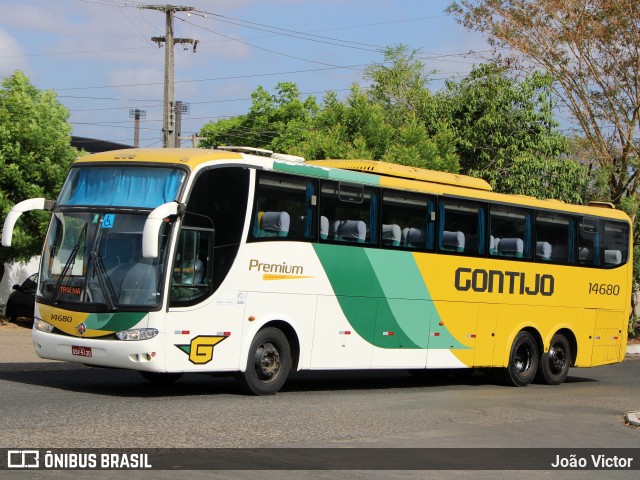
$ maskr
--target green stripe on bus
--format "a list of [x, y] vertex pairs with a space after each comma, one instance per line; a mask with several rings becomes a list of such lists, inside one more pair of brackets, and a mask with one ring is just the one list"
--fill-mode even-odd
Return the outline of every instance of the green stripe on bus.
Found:
[[147, 314], [146, 312], [120, 312], [116, 313], [91, 313], [84, 323], [87, 329], [94, 330], [100, 330], [108, 332], [115, 332], [129, 329], [139, 323]]
[[[383, 348], [467, 348], [454, 339], [449, 332], [438, 326], [440, 317], [432, 301], [426, 285], [410, 252], [387, 251], [337, 245], [317, 244], [313, 246], [321, 262], [347, 320], [360, 336], [373, 345]], [[430, 337], [430, 332], [437, 328], [442, 333], [437, 337]]]
[[369, 185], [380, 186], [380, 176], [358, 172], [311, 165], [295, 164], [274, 161], [273, 170], [277, 171], [313, 177]]

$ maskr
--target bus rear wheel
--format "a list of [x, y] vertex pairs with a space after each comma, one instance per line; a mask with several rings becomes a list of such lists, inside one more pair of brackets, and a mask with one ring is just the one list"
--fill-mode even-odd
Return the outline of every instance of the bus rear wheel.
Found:
[[289, 343], [283, 332], [277, 328], [270, 327], [260, 330], [253, 340], [249, 350], [245, 372], [240, 372], [239, 379], [240, 385], [246, 393], [257, 395], [267, 395], [274, 394], [281, 389], [287, 379], [291, 364], [291, 356]]
[[548, 385], [557, 385], [563, 383], [568, 376], [571, 360], [571, 354], [570, 345], [566, 337], [561, 334], [555, 334], [551, 340], [548, 352], [541, 354], [540, 363], [537, 375], [535, 380]]
[[528, 385], [533, 381], [536, 376], [539, 362], [539, 357], [537, 344], [532, 334], [526, 331], [520, 331], [516, 337], [511, 348], [508, 366], [501, 371], [501, 379], [504, 384], [510, 386], [523, 387]]

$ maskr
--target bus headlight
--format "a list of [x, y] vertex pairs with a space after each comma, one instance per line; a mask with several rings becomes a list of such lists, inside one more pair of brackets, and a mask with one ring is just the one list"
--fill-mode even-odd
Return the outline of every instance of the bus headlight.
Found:
[[34, 321], [33, 325], [35, 329], [46, 333], [50, 333], [54, 331], [54, 326], [46, 322], [41, 319], [35, 318]]
[[154, 328], [141, 328], [139, 329], [133, 329], [117, 332], [116, 335], [118, 339], [128, 341], [134, 341], [145, 340], [150, 339], [154, 337], [158, 334], [158, 330]]

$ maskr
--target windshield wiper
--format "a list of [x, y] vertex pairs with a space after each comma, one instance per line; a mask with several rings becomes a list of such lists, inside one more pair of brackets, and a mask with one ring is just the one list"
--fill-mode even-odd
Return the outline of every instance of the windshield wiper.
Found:
[[76, 256], [82, 241], [83, 236], [86, 236], [87, 225], [86, 222], [79, 236], [77, 242], [74, 246], [67, 261], [64, 266], [59, 278], [54, 288], [54, 291], [51, 298], [51, 304], [55, 303], [57, 297], [60, 291], [62, 283], [68, 272], [70, 267], [74, 264]]
[[112, 310], [117, 310], [114, 300], [116, 296], [114, 288], [104, 267], [102, 260], [96, 251], [91, 251], [90, 254], [94, 262], [94, 270], [97, 275], [99, 285], [109, 309]]

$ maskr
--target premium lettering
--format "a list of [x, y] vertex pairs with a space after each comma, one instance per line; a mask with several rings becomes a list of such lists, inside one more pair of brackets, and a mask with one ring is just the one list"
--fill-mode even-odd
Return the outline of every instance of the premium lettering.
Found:
[[475, 269], [460, 267], [455, 271], [455, 288], [460, 291], [472, 291], [481, 293], [485, 292], [490, 293], [501, 293], [523, 295], [534, 295], [551, 296], [554, 292], [554, 285], [555, 281], [553, 276], [548, 274], [542, 274], [528, 275], [524, 272], [493, 270]]
[[259, 272], [285, 274], [302, 275], [304, 270], [302, 266], [293, 265], [289, 265], [284, 262], [280, 264], [275, 264], [263, 263], [255, 259], [251, 259], [249, 265], [249, 271], [255, 270]]

